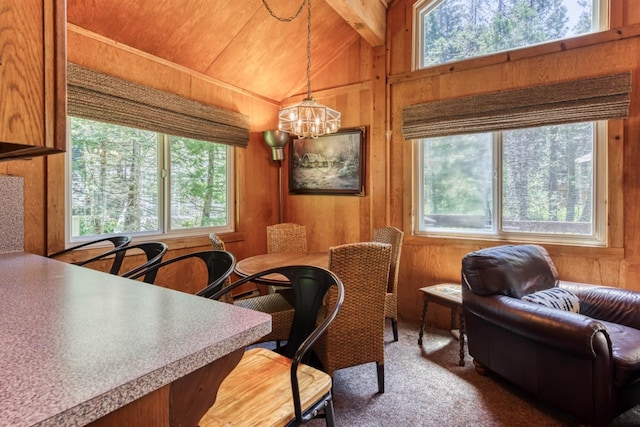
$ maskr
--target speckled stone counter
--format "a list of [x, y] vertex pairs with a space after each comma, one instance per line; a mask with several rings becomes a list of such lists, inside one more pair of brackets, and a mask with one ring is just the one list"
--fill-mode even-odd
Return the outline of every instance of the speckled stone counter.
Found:
[[187, 375], [253, 342], [271, 330], [270, 316], [219, 302], [126, 279], [30, 254], [13, 253], [0, 255], [0, 425], [20, 426], [43, 425], [84, 425]]

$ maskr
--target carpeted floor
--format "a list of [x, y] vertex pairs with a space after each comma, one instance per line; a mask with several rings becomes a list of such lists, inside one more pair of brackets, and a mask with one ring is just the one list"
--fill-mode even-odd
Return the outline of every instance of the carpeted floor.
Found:
[[[476, 373], [471, 359], [467, 353], [465, 367], [458, 366], [459, 344], [449, 331], [428, 328], [421, 349], [417, 342], [419, 326], [411, 323], [399, 322], [399, 342], [392, 342], [391, 327], [387, 326], [385, 341], [385, 394], [377, 394], [376, 364], [371, 363], [334, 372], [334, 405], [337, 426], [439, 426], [518, 426], [579, 426], [575, 419], [533, 399], [515, 387], [493, 375], [483, 377]], [[620, 427], [640, 426], [640, 405], [615, 419], [611, 426]], [[325, 426], [324, 420], [317, 419], [306, 425]]]

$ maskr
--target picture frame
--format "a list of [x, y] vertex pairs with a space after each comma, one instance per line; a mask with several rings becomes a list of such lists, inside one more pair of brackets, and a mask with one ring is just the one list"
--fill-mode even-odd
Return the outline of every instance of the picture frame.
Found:
[[342, 129], [333, 134], [326, 135], [313, 139], [301, 139], [293, 138], [290, 143], [289, 158], [289, 194], [355, 195], [360, 196], [365, 196], [365, 167], [366, 127]]

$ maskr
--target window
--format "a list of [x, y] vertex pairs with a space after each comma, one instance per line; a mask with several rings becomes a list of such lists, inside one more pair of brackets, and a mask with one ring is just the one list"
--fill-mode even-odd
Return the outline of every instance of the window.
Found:
[[598, 31], [606, 26], [607, 0], [421, 0], [414, 5], [414, 69], [422, 68], [532, 45]]
[[554, 243], [577, 243], [596, 246], [605, 245], [605, 177], [606, 171], [605, 122], [585, 122], [496, 132], [436, 137], [417, 140], [417, 193], [416, 234], [435, 236], [451, 236]]
[[202, 233], [206, 230], [221, 232], [233, 230], [233, 146], [179, 137], [76, 117], [70, 117], [70, 135], [67, 188], [68, 241], [76, 241], [96, 235], [120, 233], [143, 235]]

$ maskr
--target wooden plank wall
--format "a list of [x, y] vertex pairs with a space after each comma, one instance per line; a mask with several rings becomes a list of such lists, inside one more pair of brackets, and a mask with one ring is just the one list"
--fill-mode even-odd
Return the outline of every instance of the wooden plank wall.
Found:
[[[400, 0], [392, 3], [388, 13], [389, 85], [390, 126], [393, 133], [389, 167], [391, 171], [390, 194], [398, 195], [399, 201], [391, 204], [390, 223], [402, 228], [406, 232], [399, 281], [399, 311], [403, 318], [418, 320], [421, 303], [418, 288], [445, 281], [460, 282], [460, 260], [467, 252], [502, 243], [493, 241], [474, 241], [458, 239], [440, 239], [412, 236], [411, 167], [412, 163], [411, 142], [402, 138], [402, 109], [408, 105], [474, 94], [515, 88], [631, 70], [634, 78], [629, 120], [611, 122], [609, 128], [609, 248], [584, 248], [573, 246], [546, 246], [558, 268], [561, 279], [602, 284], [640, 290], [640, 244], [638, 200], [638, 186], [640, 170], [637, 166], [639, 139], [640, 99], [637, 94], [639, 89], [640, 40], [638, 36], [640, 17], [637, 1], [611, 1], [611, 26], [620, 28], [603, 33], [576, 38], [565, 42], [533, 47], [506, 54], [496, 55], [411, 73], [411, 29], [413, 0]], [[448, 319], [442, 310], [434, 314], [442, 324]]]
[[[312, 81], [312, 87], [329, 88], [322, 90], [313, 90], [312, 94], [318, 101], [341, 112], [343, 128], [366, 126], [367, 130], [365, 196], [355, 196], [313, 195], [288, 195], [288, 167], [284, 168], [283, 174], [284, 198], [284, 221], [306, 224], [309, 237], [309, 251], [326, 251], [329, 247], [342, 244], [370, 240], [372, 226], [386, 225], [386, 211], [385, 198], [387, 182], [386, 163], [387, 144], [384, 137], [385, 131], [385, 61], [386, 53], [384, 48], [372, 48], [362, 40], [335, 59], [333, 63]], [[286, 104], [301, 99], [297, 97], [282, 101]]]
[[[277, 126], [277, 104], [237, 88], [231, 87], [184, 68], [85, 31], [80, 28], [70, 25], [68, 29], [68, 60], [75, 63], [202, 102], [212, 104], [248, 115], [250, 119], [250, 141], [247, 149], [236, 149], [236, 177], [237, 232], [225, 235], [226, 247], [240, 259], [249, 255], [266, 251], [266, 226], [277, 221], [277, 167], [270, 159], [270, 151], [263, 141], [261, 131]], [[175, 238], [163, 239], [170, 247], [168, 258], [187, 252], [211, 248], [207, 234], [197, 238]], [[53, 174], [58, 175], [62, 170], [56, 170]]]
[[[228, 246], [239, 258], [266, 251], [266, 236], [264, 232], [266, 225], [277, 222], [277, 166], [270, 161], [270, 152], [262, 140], [261, 131], [276, 127], [277, 107], [276, 103], [228, 86], [174, 65], [118, 44], [70, 25], [68, 31], [68, 57], [69, 61], [200, 101], [224, 107], [249, 115], [251, 119], [251, 128], [249, 149], [236, 149], [238, 224], [237, 232], [224, 236]], [[59, 154], [30, 160], [19, 160], [0, 163], [0, 174], [21, 176], [25, 177], [25, 251], [42, 255], [64, 247], [64, 155]], [[189, 239], [165, 239], [171, 251], [167, 258], [188, 251], [210, 248], [208, 235]], [[251, 170], [250, 179], [246, 175], [247, 170]]]
[[[68, 28], [68, 61], [200, 101], [228, 108], [249, 115], [251, 124], [250, 141], [247, 149], [236, 149], [237, 232], [223, 235], [227, 248], [239, 259], [266, 252], [266, 226], [278, 222], [278, 168], [262, 138], [261, 131], [276, 128], [278, 104], [250, 93], [240, 88], [234, 88], [158, 58], [117, 43], [70, 24]], [[384, 75], [384, 49], [379, 49], [380, 56], [374, 58], [373, 51], [364, 41], [358, 41], [332, 62], [313, 82], [317, 99], [342, 111], [344, 126], [368, 126], [369, 135], [383, 133], [384, 125], [373, 126], [371, 109], [376, 102], [384, 109], [385, 94]], [[0, 174], [23, 176], [25, 180], [25, 251], [42, 255], [64, 248], [64, 154], [45, 157], [0, 163]], [[329, 197], [293, 197], [291, 203], [285, 203], [285, 220], [308, 224], [312, 233], [311, 250], [326, 250], [329, 246], [368, 238], [373, 204], [371, 197]], [[193, 238], [164, 238], [170, 249], [165, 259], [187, 252], [211, 248], [207, 235]], [[376, 175], [383, 185], [375, 185], [383, 192], [385, 163], [383, 153], [369, 150], [368, 171]], [[375, 60], [382, 67], [377, 74], [377, 84], [373, 85], [370, 79]], [[189, 277], [190, 272], [172, 272], [176, 277]], [[185, 284], [177, 288], [189, 292], [196, 290]], [[384, 213], [384, 198], [380, 197], [379, 210]], [[357, 223], [343, 221], [344, 217], [359, 219]], [[384, 224], [384, 217], [379, 214], [378, 223]], [[138, 260], [127, 259], [125, 266]], [[287, 179], [285, 164], [283, 182]]]
[[[639, 158], [640, 116], [638, 77], [640, 59], [639, 38], [640, 8], [635, 0], [611, 1], [611, 25], [620, 29], [575, 40], [553, 49], [536, 47], [522, 50], [507, 59], [494, 57], [460, 63], [453, 70], [448, 67], [411, 73], [411, 28], [413, 0], [396, 0], [389, 4], [386, 47], [374, 48], [360, 40], [338, 55], [333, 62], [313, 78], [313, 95], [319, 101], [342, 112], [344, 127], [368, 126], [366, 193], [365, 197], [288, 195], [288, 151], [283, 170], [284, 198], [284, 220], [308, 225], [310, 237], [309, 248], [313, 251], [326, 250], [333, 245], [368, 240], [374, 227], [385, 225], [397, 226], [405, 231], [399, 283], [399, 313], [403, 319], [418, 320], [420, 311], [419, 287], [445, 281], [460, 281], [460, 258], [469, 251], [494, 245], [499, 242], [438, 239], [411, 236], [411, 146], [401, 135], [401, 113], [404, 106], [420, 102], [628, 70], [633, 71], [633, 96], [630, 118], [610, 126], [609, 179], [611, 248], [602, 249], [558, 246], [548, 247], [563, 279], [594, 282], [640, 290], [640, 211], [638, 207], [640, 171], [635, 162]], [[265, 227], [278, 219], [277, 164], [271, 161], [269, 151], [262, 140], [261, 131], [274, 128], [278, 105], [237, 88], [233, 88], [70, 26], [68, 33], [68, 55], [70, 61], [166, 90], [239, 111], [250, 116], [252, 125], [249, 148], [237, 151], [238, 232], [224, 236], [228, 247], [239, 259], [266, 251]], [[0, 173], [25, 176], [25, 250], [42, 254], [63, 244], [63, 156], [0, 163]], [[209, 247], [207, 236], [191, 239], [168, 239], [171, 251], [168, 256]], [[435, 308], [430, 315], [430, 322], [446, 324], [448, 312]], [[284, 100], [282, 104], [301, 99], [302, 95]]]

